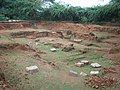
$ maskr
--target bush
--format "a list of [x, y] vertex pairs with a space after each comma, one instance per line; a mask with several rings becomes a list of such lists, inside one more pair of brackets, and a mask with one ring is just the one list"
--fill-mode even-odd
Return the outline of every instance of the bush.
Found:
[[[0, 12], [0, 21], [11, 19], [15, 19], [30, 20], [41, 20], [64, 21], [83, 22], [81, 23], [96, 22], [119, 22], [120, 20], [120, 1], [118, 0], [112, 0], [108, 5], [102, 6], [98, 6], [90, 8], [72, 7], [74, 6], [60, 4], [58, 3], [54, 3], [48, 8], [42, 8], [40, 2], [35, 2], [40, 0], [37, 0], [5, 0], [0, 0]], [[48, 0], [52, 2], [55, 0]], [[46, 0], [42, 0], [44, 1]]]
[[0, 21], [6, 21], [10, 18], [3, 16], [5, 15], [0, 14]]
[[5, 16], [10, 18], [8, 19], [33, 19], [35, 15], [34, 16], [34, 11], [37, 4], [36, 5], [34, 0], [2, 0], [1, 3], [1, 13]]

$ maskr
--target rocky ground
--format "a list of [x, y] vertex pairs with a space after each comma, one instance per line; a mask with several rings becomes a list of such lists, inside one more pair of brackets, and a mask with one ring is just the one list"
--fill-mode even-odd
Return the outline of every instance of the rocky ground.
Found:
[[4, 23], [0, 23], [0, 90], [92, 90], [97, 89], [119, 90], [120, 84], [120, 28], [119, 24], [93, 25], [85, 25], [76, 23], [56, 22], [39, 22], [35, 23], [27, 22], [8, 22]]

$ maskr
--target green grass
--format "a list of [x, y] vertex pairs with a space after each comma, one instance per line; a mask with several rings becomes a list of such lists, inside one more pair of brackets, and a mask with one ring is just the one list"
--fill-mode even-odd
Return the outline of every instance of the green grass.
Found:
[[[53, 48], [53, 47], [49, 45], [45, 45], [41, 42], [38, 43], [41, 43], [37, 46], [36, 47], [35, 42], [33, 42], [33, 48], [35, 48], [39, 51], [47, 53], [45, 54], [41, 54], [42, 59], [43, 59], [49, 62], [55, 62], [56, 66], [57, 66], [61, 69], [55, 69], [51, 66], [47, 65], [42, 65], [41, 62], [32, 57], [32, 52], [27, 52], [29, 51], [23, 52], [12, 52], [14, 51], [6, 52], [1, 52], [1, 56], [6, 56], [11, 57], [7, 59], [10, 68], [14, 68], [10, 70], [12, 71], [10, 72], [9, 71], [6, 75], [10, 81], [11, 84], [14, 85], [18, 84], [17, 85], [19, 88], [19, 90], [96, 90], [92, 88], [85, 85], [85, 78], [79, 75], [78, 77], [75, 77], [69, 76], [69, 71], [72, 70], [76, 71], [79, 74], [80, 72], [84, 72], [88, 74], [92, 70], [97, 70], [88, 65], [87, 65], [83, 67], [78, 67], [74, 66], [74, 63], [84, 59], [84, 60], [88, 60], [90, 62], [96, 62], [102, 65], [102, 67], [106, 67], [112, 65], [102, 56], [106, 53], [96, 52], [95, 53], [94, 49], [90, 49], [88, 53], [82, 54], [78, 51], [65, 52], [60, 49], [59, 49], [55, 52], [51, 52], [50, 49]], [[26, 80], [24, 75], [26, 66], [30, 66], [32, 65], [37, 65], [39, 68], [39, 72], [32, 74], [28, 74], [28, 76], [29, 80]], [[21, 44], [28, 43], [27, 39], [21, 38], [16, 38], [15, 41], [21, 43]], [[79, 44], [76, 44], [77, 47], [83, 48], [87, 48], [86, 46], [80, 47]], [[92, 43], [97, 44], [96, 42], [82, 42], [85, 43]], [[100, 78], [102, 76], [101, 73], [99, 74]], [[19, 75], [19, 73], [22, 73], [22, 75]], [[27, 56], [30, 54], [31, 54], [31, 56]], [[10, 77], [9, 75], [10, 74]]]
[[[69, 82], [65, 81], [64, 84], [60, 81], [58, 80], [57, 79], [60, 73], [59, 70], [53, 70], [49, 72], [49, 70], [47, 70], [45, 66], [39, 66], [40, 70], [41, 71], [32, 75], [29, 75], [29, 84], [25, 84], [19, 87], [22, 90], [22, 89], [24, 90], [28, 90], [32, 89], [37, 90], [55, 90], [53, 89], [58, 90], [81, 90], [85, 89], [84, 90], [88, 88], [88, 87], [83, 86], [84, 84], [84, 79], [81, 86], [80, 76], [79, 78], [78, 76], [77, 84], [75, 85]], [[8, 52], [7, 55], [8, 56], [12, 57], [11, 58], [9, 61], [9, 63], [10, 67], [14, 68], [14, 76], [15, 76], [19, 73], [25, 70], [25, 66], [26, 66], [38, 63], [35, 59], [33, 59], [29, 57], [30, 58], [25, 58], [25, 55], [23, 54], [12, 52], [13, 53]], [[39, 48], [39, 49], [47, 53], [47, 57], [44, 57], [49, 61], [51, 61], [58, 62], [59, 66], [64, 69], [61, 70], [64, 70], [66, 73], [69, 72], [70, 68], [72, 69], [72, 68], [77, 69], [76, 67], [71, 67], [71, 65], [69, 69], [69, 67], [65, 66], [65, 64], [63, 64], [65, 59], [67, 59], [71, 53], [72, 52], [68, 52], [66, 55], [64, 51], [59, 50], [56, 52], [51, 52], [50, 50], [51, 46], [47, 45], [42, 47], [42, 46], [43, 45], [37, 46], [42, 48]], [[15, 77], [9, 76], [15, 79], [10, 79], [11, 86], [12, 85], [14, 85], [18, 82], [15, 82], [20, 80], [16, 77]], [[27, 81], [22, 80], [25, 78], [20, 78], [22, 82], [20, 83], [27, 83]], [[44, 69], [48, 74], [48, 76], [47, 76], [44, 74], [43, 73]], [[16, 62], [15, 58], [19, 59]], [[86, 69], [82, 69], [85, 70], [88, 68], [86, 66]], [[88, 90], [92, 90], [94, 89], [90, 89]], [[68, 55], [67, 57], [65, 56]], [[38, 65], [40, 64], [36, 64]], [[10, 74], [9, 72], [8, 74]], [[12, 73], [11, 75], [13, 75]]]

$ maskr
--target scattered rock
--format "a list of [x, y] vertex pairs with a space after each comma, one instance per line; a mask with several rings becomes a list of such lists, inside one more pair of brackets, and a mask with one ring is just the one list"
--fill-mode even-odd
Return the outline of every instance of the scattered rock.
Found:
[[69, 73], [69, 75], [74, 76], [76, 76], [77, 78], [78, 74], [78, 73], [72, 70], [70, 70]]
[[88, 33], [92, 36], [94, 36], [96, 35], [92, 32]]
[[98, 75], [99, 73], [99, 71], [92, 71], [91, 70], [90, 75]]
[[19, 22], [21, 20], [8, 20], [8, 22]]
[[58, 65], [54, 62], [46, 62], [55, 69], [58, 69], [56, 70], [60, 69]]
[[35, 39], [35, 42], [39, 42], [40, 40], [39, 39]]
[[86, 73], [82, 72], [81, 71], [80, 75], [85, 77], [88, 76]]
[[74, 33], [73, 32], [69, 30], [66, 32], [66, 35], [70, 35]]
[[74, 44], [69, 44], [71, 45], [68, 45], [64, 47], [63, 48], [62, 50], [66, 52], [68, 52], [75, 49], [74, 46]]
[[79, 52], [81, 52], [83, 54], [87, 53], [87, 50], [83, 49], [80, 49]]
[[70, 39], [71, 37], [71, 35], [64, 35], [65, 40], [66, 39]]
[[56, 66], [54, 62], [48, 62], [49, 65]]
[[63, 44], [59, 43], [50, 43], [51, 46], [55, 48], [62, 48]]
[[26, 67], [26, 71], [30, 73], [34, 73], [39, 71], [37, 70], [39, 70], [37, 66], [28, 66], [30, 67]]
[[50, 51], [52, 52], [56, 52], [58, 50], [55, 48], [51, 48]]
[[37, 47], [39, 44], [38, 42], [35, 43]]
[[36, 52], [32, 55], [36, 58], [41, 58], [39, 53], [36, 53]]
[[94, 46], [94, 44], [90, 43], [91, 44], [86, 44], [86, 46]]
[[100, 49], [101, 46], [91, 43], [87, 44], [84, 45], [89, 46], [99, 47]]
[[60, 36], [60, 38], [64, 38], [63, 32], [61, 31], [57, 31], [56, 34], [57, 32]]
[[48, 43], [47, 42], [43, 42], [44, 45], [48, 45]]
[[49, 40], [51, 41], [55, 41], [55, 39], [50, 38]]
[[100, 68], [102, 66], [100, 64], [96, 63], [91, 63], [91, 66], [94, 68]]
[[[83, 33], [85, 34], [81, 34], [80, 36], [82, 39], [89, 40], [96, 40], [97, 39], [97, 35], [96, 37], [94, 33]], [[79, 36], [78, 34], [77, 36]]]
[[33, 42], [29, 42], [29, 45], [33, 44], [31, 43]]
[[85, 60], [81, 60], [81, 63], [88, 64], [89, 64], [89, 61]]
[[79, 67], [83, 67], [84, 65], [84, 63], [78, 62], [79, 63], [75, 63], [75, 66]]
[[51, 32], [52, 34], [56, 34], [56, 32]]
[[74, 39], [73, 41], [77, 43], [79, 43], [83, 41], [80, 39]]

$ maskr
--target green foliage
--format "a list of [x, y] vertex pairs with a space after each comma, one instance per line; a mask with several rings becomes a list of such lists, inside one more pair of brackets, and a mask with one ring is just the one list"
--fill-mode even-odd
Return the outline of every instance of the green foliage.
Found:
[[1, 11], [0, 14], [4, 15], [5, 17], [9, 17], [9, 19], [30, 19], [34, 18], [34, 11], [37, 4], [36, 5], [34, 0], [2, 0], [0, 1], [1, 3], [1, 9], [0, 7]]
[[113, 22], [120, 21], [120, 11], [118, 7], [120, 4], [112, 3], [109, 4], [104, 6], [98, 6], [90, 8], [88, 8], [75, 7], [68, 5], [64, 5], [56, 3], [54, 3], [51, 7], [43, 10], [42, 14], [41, 18], [42, 17], [41, 19], [46, 20], [61, 21], [67, 21], [80, 22], [84, 23], [93, 22], [109, 22], [109, 21]]
[[[59, 4], [60, 3], [55, 3], [54, 0], [0, 0], [0, 17], [0, 21], [11, 19], [15, 19], [30, 20], [41, 20], [64, 21], [69, 21], [85, 23], [94, 22], [119, 22], [120, 20], [120, 0], [111, 0], [111, 1], [108, 5], [102, 6], [98, 6], [90, 8], [72, 7], [74, 6]], [[49, 1], [53, 3], [49, 8], [42, 8], [41, 6], [43, 1], [44, 3], [45, 1]]]
[[83, 16], [82, 18], [81, 16], [81, 22], [85, 23], [89, 22], [88, 21], [87, 17]]
[[0, 21], [4, 21], [8, 20], [8, 17], [6, 17], [2, 14], [0, 14]]

